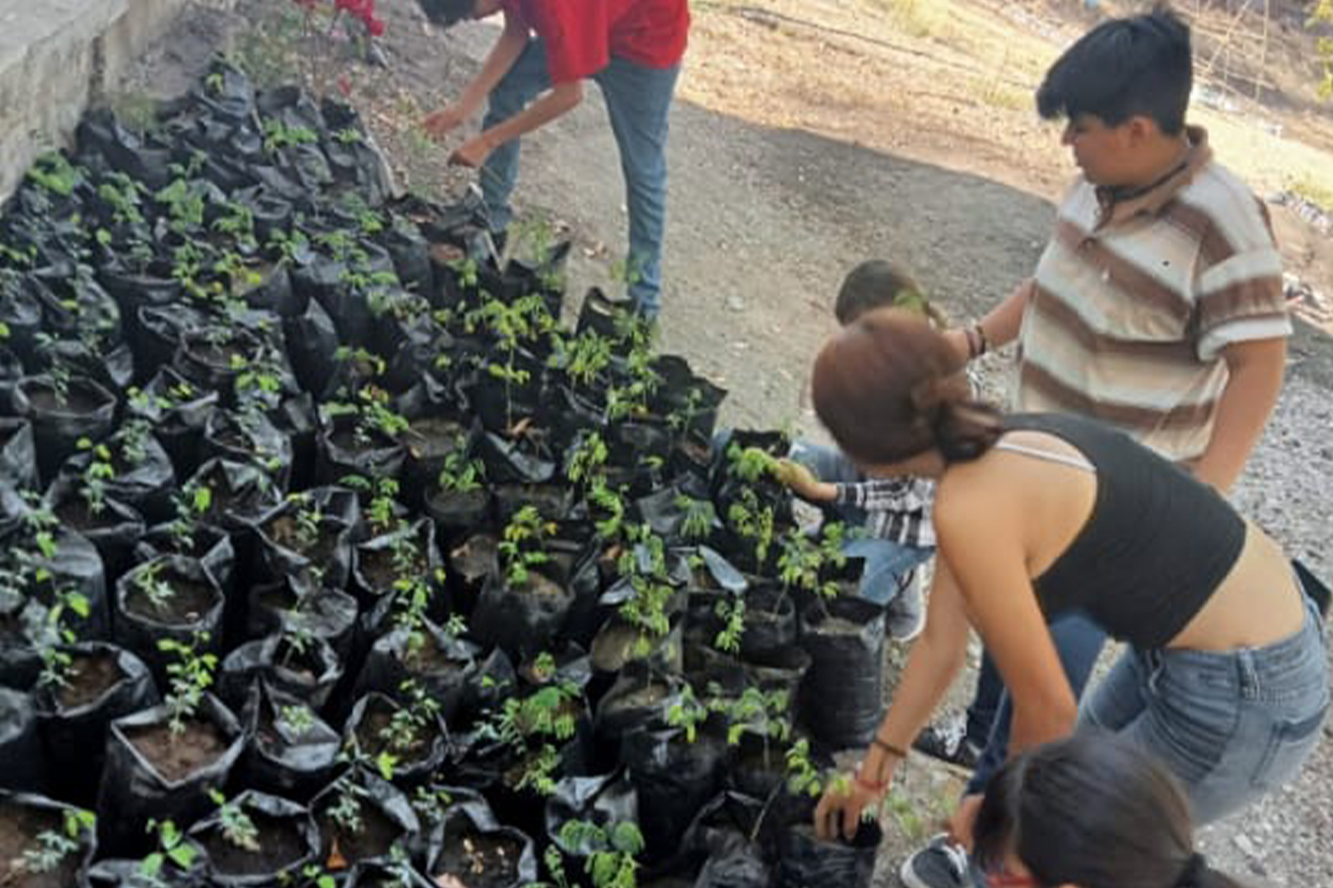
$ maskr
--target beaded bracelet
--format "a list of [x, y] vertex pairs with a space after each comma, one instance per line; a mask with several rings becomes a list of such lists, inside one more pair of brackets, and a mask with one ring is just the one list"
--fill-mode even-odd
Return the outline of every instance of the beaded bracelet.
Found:
[[886, 788], [886, 784], [881, 781], [872, 781], [862, 776], [859, 769], [853, 779], [855, 784], [865, 790], [875, 794], [881, 794]]

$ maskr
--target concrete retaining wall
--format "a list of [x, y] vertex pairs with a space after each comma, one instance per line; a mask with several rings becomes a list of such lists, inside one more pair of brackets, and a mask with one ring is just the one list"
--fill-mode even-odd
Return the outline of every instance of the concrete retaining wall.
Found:
[[[145, 47], [168, 27], [175, 16], [193, 0], [0, 0], [0, 200], [9, 195], [36, 155], [67, 144], [85, 108], [115, 87]], [[207, 0], [209, 6], [228, 6], [232, 0]]]

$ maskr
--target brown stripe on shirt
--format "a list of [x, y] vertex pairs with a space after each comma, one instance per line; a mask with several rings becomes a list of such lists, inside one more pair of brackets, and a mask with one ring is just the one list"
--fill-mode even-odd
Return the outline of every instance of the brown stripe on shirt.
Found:
[[1184, 232], [1199, 244], [1199, 267], [1209, 267], [1225, 260], [1234, 255], [1235, 251], [1211, 216], [1203, 210], [1189, 205], [1175, 199], [1165, 207], [1160, 218]]
[[1121, 357], [1143, 361], [1163, 361], [1176, 368], [1193, 361], [1195, 357], [1193, 342], [1181, 339], [1156, 341], [1144, 339], [1129, 339], [1100, 333], [1088, 325], [1074, 309], [1055, 294], [1037, 284], [1028, 310], [1040, 313], [1045, 319], [1079, 344], [1084, 350], [1112, 357]]
[[1022, 387], [1031, 389], [1040, 396], [1061, 406], [1062, 411], [1092, 417], [1128, 429], [1136, 430], [1141, 433], [1163, 430], [1174, 431], [1194, 431], [1204, 427], [1211, 422], [1216, 403], [1213, 399], [1197, 403], [1182, 403], [1169, 410], [1160, 410], [1145, 406], [1124, 404], [1097, 400], [1065, 384], [1040, 366], [1029, 360], [1022, 365], [1020, 373]]
[[1191, 313], [1191, 304], [1187, 296], [1174, 290], [1110, 249], [1096, 236], [1089, 237], [1079, 226], [1069, 219], [1062, 217], [1057, 222], [1056, 237], [1061, 244], [1077, 255], [1080, 261], [1092, 267], [1116, 285], [1116, 289], [1129, 299], [1146, 303], [1155, 308], [1168, 312], [1183, 324]]

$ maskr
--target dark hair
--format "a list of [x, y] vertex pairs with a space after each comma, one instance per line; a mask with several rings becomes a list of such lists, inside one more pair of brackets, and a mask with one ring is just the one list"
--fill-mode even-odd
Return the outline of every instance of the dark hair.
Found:
[[1169, 10], [1159, 5], [1152, 13], [1104, 22], [1082, 37], [1061, 56], [1048, 71], [1036, 95], [1038, 111], [1044, 119], [1093, 115], [1110, 126], [1118, 126], [1136, 115], [1151, 118], [1166, 136], [1181, 134], [1192, 87], [1192, 52], [1189, 26]]
[[975, 459], [987, 450], [1001, 434], [999, 411], [972, 398], [961, 362], [943, 335], [918, 313], [887, 307], [870, 311], [826, 344], [815, 361], [812, 380], [813, 402], [817, 415], [846, 454], [865, 464], [889, 464], [937, 448], [948, 462]]
[[886, 261], [876, 259], [861, 262], [845, 276], [836, 299], [834, 310], [838, 322], [844, 326], [852, 323], [870, 310], [887, 307], [908, 307], [904, 302], [913, 302], [928, 316], [938, 323], [938, 316], [926, 300], [922, 292], [910, 275]]
[[974, 826], [974, 858], [984, 870], [997, 870], [1010, 853], [1017, 857], [1041, 886], [1076, 884], [1083, 888], [1241, 888], [1240, 882], [1210, 868], [1194, 848], [1192, 826], [1186, 796], [1170, 772], [1145, 751], [1110, 733], [1083, 729], [1071, 737], [1031, 749], [1009, 761], [991, 778]]
[[445, 27], [451, 26], [471, 15], [476, 5], [476, 0], [418, 0], [421, 9], [432, 23]]

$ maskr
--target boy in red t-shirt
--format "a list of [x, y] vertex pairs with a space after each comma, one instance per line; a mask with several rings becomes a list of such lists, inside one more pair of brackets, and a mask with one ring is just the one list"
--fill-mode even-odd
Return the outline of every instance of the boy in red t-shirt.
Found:
[[519, 138], [571, 110], [583, 100], [583, 80], [594, 79], [601, 88], [622, 161], [629, 213], [628, 290], [640, 314], [653, 319], [660, 310], [661, 258], [665, 216], [667, 170], [665, 157], [669, 110], [689, 28], [688, 0], [419, 0], [430, 20], [446, 26], [503, 12], [505, 29], [478, 74], [453, 104], [428, 116], [423, 125], [432, 136], [440, 139], [475, 113], [483, 99], [489, 99], [482, 132], [455, 149], [449, 162], [482, 169], [482, 186], [495, 232], [504, 232], [513, 214], [508, 201], [518, 173]]

